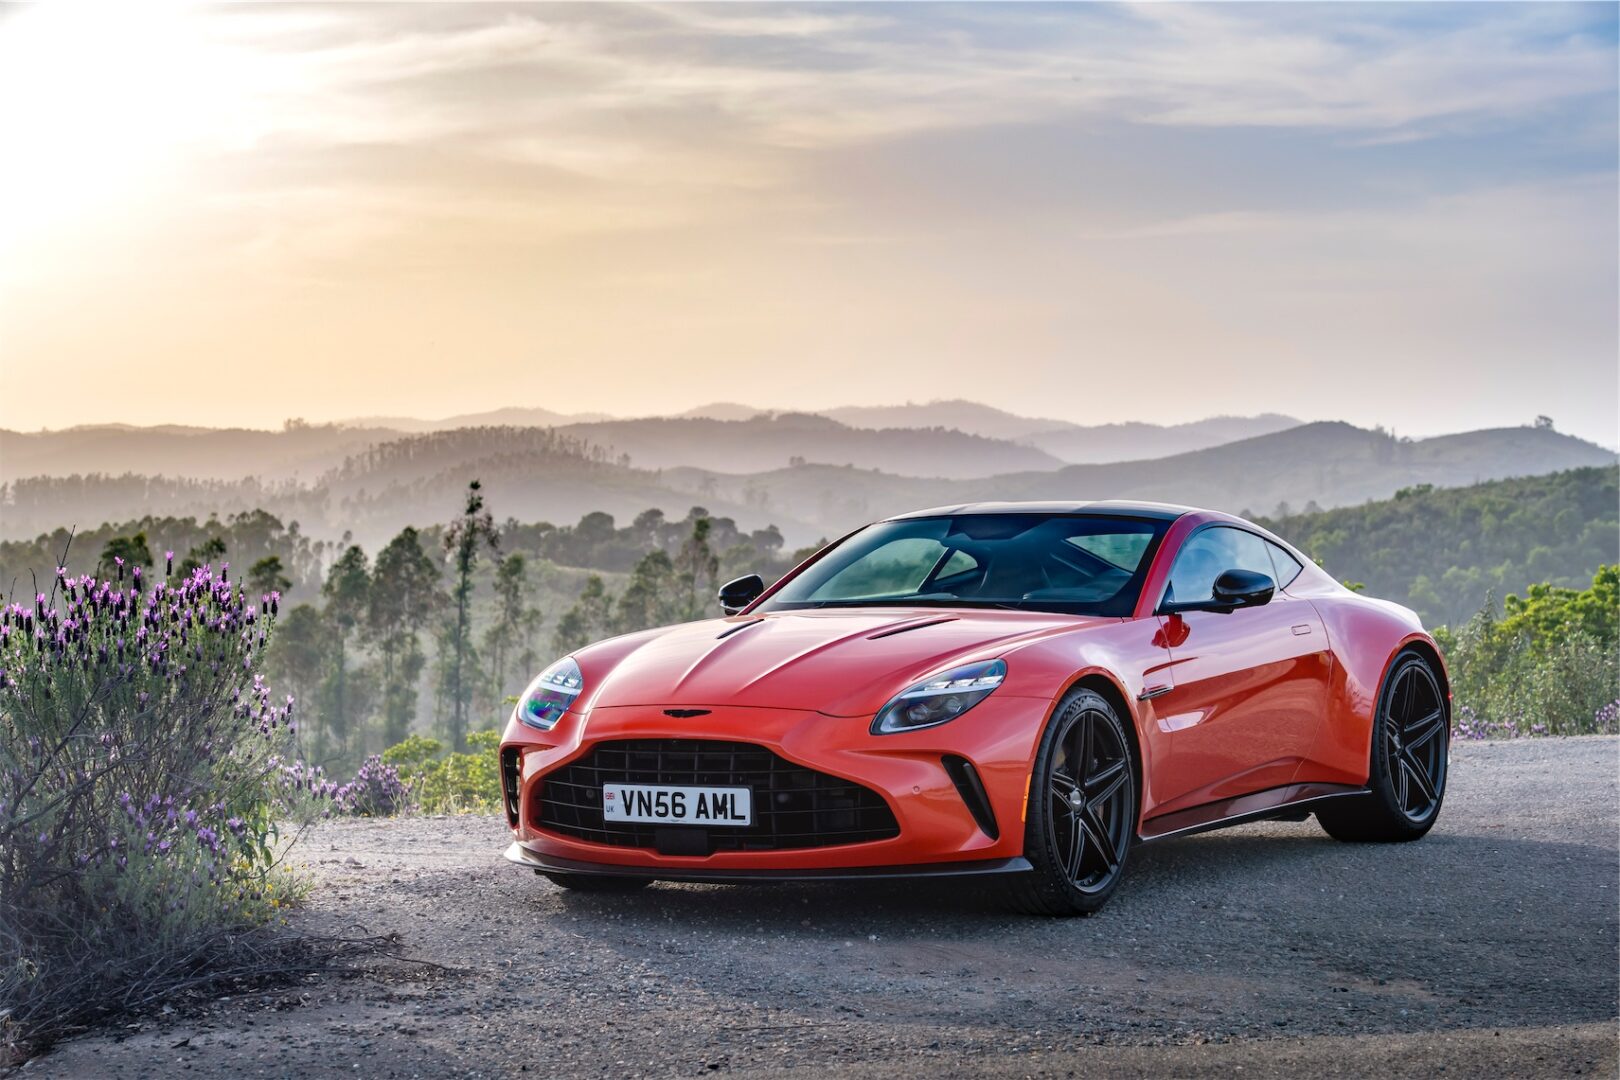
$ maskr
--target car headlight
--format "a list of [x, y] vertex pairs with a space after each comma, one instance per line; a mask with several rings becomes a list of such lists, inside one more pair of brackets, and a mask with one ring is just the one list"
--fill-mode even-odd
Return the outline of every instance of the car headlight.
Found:
[[579, 667], [572, 657], [566, 657], [550, 665], [533, 680], [519, 700], [517, 716], [525, 725], [542, 730], [548, 730], [554, 727], [582, 692], [583, 680]]
[[954, 719], [988, 697], [1004, 680], [1007, 669], [1004, 661], [997, 659], [952, 668], [914, 685], [892, 699], [876, 716], [871, 727], [872, 734], [890, 734], [934, 726]]

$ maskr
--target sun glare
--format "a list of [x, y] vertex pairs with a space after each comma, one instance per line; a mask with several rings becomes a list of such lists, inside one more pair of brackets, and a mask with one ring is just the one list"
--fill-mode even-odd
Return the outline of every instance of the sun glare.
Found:
[[25, 7], [0, 20], [0, 259], [8, 263], [36, 256], [55, 239], [93, 225], [99, 216], [124, 209], [154, 187], [174, 181], [183, 155], [231, 136], [232, 115], [244, 104], [250, 69], [235, 49], [206, 40], [198, 14], [173, 6], [61, 3]]

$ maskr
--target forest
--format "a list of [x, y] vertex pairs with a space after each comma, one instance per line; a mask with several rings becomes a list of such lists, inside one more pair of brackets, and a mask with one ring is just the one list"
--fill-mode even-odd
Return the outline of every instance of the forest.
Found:
[[1394, 498], [1351, 507], [1254, 519], [1300, 548], [1341, 580], [1357, 583], [1369, 594], [1397, 601], [1416, 610], [1430, 626], [1465, 622], [1487, 603], [1539, 583], [1573, 587], [1589, 582], [1597, 566], [1620, 561], [1620, 467], [1576, 469], [1547, 475], [1502, 480], [1454, 488], [1420, 485], [1399, 490]]
[[[611, 514], [591, 511], [570, 525], [496, 518], [502, 492], [474, 486], [441, 524], [405, 528], [371, 550], [356, 542], [312, 539], [298, 525], [259, 508], [207, 519], [155, 516], [0, 543], [0, 582], [6, 598], [34, 596], [59, 565], [105, 577], [133, 567], [185, 572], [204, 563], [247, 583], [253, 594], [274, 595], [281, 617], [265, 663], [272, 684], [301, 703], [300, 753], [305, 760], [339, 772], [414, 735], [438, 735], [451, 753], [467, 749], [468, 735], [500, 724], [510, 699], [552, 658], [603, 636], [718, 614], [713, 598], [718, 582], [753, 571], [772, 581], [815, 548], [788, 551], [776, 526], [748, 530], [699, 506], [678, 519], [649, 508], [622, 525]], [[1541, 588], [1584, 588], [1601, 566], [1620, 562], [1620, 468], [1608, 466], [1445, 489], [1422, 484], [1362, 506], [1277, 514], [1260, 520], [1352, 587], [1411, 606], [1432, 626], [1467, 627], [1477, 614], [1500, 620], [1505, 598]]]

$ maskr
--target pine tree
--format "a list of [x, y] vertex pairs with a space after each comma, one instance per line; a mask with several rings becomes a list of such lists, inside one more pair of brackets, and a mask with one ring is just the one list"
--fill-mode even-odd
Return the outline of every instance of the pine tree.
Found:
[[499, 555], [498, 536], [491, 513], [485, 509], [480, 482], [474, 479], [469, 485], [464, 511], [446, 530], [443, 543], [452, 571], [451, 616], [444, 629], [441, 682], [450, 707], [447, 733], [452, 750], [465, 751], [470, 706], [477, 679], [473, 676], [478, 656], [472, 639], [471, 608], [474, 591], [473, 576], [478, 564], [480, 551], [486, 547], [492, 555]]
[[292, 582], [285, 572], [282, 561], [278, 555], [270, 555], [256, 561], [249, 570], [248, 579], [250, 590], [255, 594], [285, 593], [291, 589]]
[[417, 684], [426, 661], [417, 629], [429, 619], [445, 598], [438, 590], [439, 568], [422, 547], [418, 530], [407, 526], [379, 552], [375, 563], [366, 617], [366, 634], [376, 648], [382, 662], [383, 727], [386, 746], [405, 740], [416, 712]]
[[683, 544], [674, 562], [680, 598], [676, 621], [700, 619], [714, 612], [712, 607], [718, 587], [719, 559], [710, 548], [709, 539], [713, 520], [705, 516], [694, 520], [692, 534]]
[[527, 562], [520, 553], [512, 553], [498, 560], [493, 582], [497, 601], [495, 622], [486, 630], [484, 640], [490, 659], [490, 672], [494, 694], [498, 701], [506, 695], [508, 664], [532, 637], [542, 618], [541, 612], [528, 604]]
[[350, 731], [350, 718], [348, 646], [366, 612], [370, 588], [370, 575], [364, 551], [358, 545], [350, 545], [330, 569], [322, 590], [326, 603], [324, 611], [325, 618], [332, 631], [334, 650], [331, 678], [332, 706], [325, 718], [327, 730], [340, 748], [347, 748]]

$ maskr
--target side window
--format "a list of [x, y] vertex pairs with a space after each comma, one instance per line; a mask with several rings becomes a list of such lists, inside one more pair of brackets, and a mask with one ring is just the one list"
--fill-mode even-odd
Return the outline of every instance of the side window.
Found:
[[1302, 564], [1292, 555], [1284, 549], [1267, 541], [1265, 543], [1275, 568], [1274, 580], [1278, 589], [1284, 588], [1294, 580], [1303, 569]]
[[1190, 603], [1212, 599], [1214, 580], [1229, 569], [1241, 569], [1276, 576], [1266, 542], [1253, 534], [1229, 527], [1217, 526], [1197, 532], [1181, 549], [1173, 566], [1165, 601], [1177, 603]]

